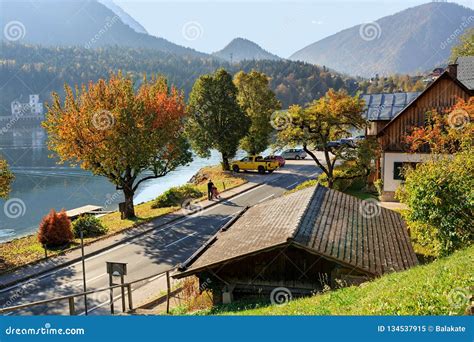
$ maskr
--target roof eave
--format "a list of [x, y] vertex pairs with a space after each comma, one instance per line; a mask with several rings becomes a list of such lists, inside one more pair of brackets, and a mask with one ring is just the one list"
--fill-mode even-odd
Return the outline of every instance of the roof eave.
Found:
[[271, 246], [247, 253], [230, 258], [222, 260], [202, 266], [197, 268], [193, 268], [186, 270], [180, 272], [172, 276], [174, 278], [179, 279], [196, 274], [210, 268], [226, 263], [231, 262], [245, 258], [251, 256], [289, 245], [292, 242], [288, 240]]
[[412, 107], [412, 105], [435, 85], [441, 79], [447, 77], [453, 81], [458, 85], [465, 91], [472, 96], [472, 95], [474, 91], [468, 88], [461, 82], [457, 79], [451, 76], [447, 70], [446, 70], [424, 90], [411, 102], [391, 120], [378, 132], [376, 136], [379, 137], [383, 136], [384, 131], [400, 116], [407, 110]]

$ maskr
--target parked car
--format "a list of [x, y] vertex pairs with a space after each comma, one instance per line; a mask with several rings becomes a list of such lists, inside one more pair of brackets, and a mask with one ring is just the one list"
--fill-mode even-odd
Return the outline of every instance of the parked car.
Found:
[[336, 148], [340, 147], [341, 143], [339, 140], [335, 140], [337, 141], [332, 141], [328, 142], [326, 146], [329, 148]]
[[234, 172], [238, 172], [241, 170], [248, 171], [255, 170], [262, 174], [266, 172], [271, 173], [279, 167], [279, 162], [275, 160], [266, 160], [261, 156], [249, 156], [237, 161], [233, 161], [231, 164], [231, 167]]
[[366, 138], [365, 135], [360, 135], [353, 138], [353, 139], [355, 143], [357, 143], [365, 139]]
[[351, 147], [356, 147], [356, 143], [354, 139], [352, 138], [343, 138], [339, 140], [340, 145], [345, 145]]
[[281, 153], [281, 157], [282, 157], [285, 159], [295, 159], [297, 160], [304, 159], [307, 157], [307, 153], [302, 149], [287, 149]]
[[272, 155], [271, 155], [264, 158], [265, 160], [276, 161], [279, 163], [279, 167], [283, 167], [284, 166], [286, 162], [284, 158], [282, 156]]

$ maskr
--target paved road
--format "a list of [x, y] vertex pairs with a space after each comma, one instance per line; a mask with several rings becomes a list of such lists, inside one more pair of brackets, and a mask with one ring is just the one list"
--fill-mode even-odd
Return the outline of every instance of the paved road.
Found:
[[[160, 273], [185, 260], [192, 254], [234, 215], [247, 206], [251, 206], [278, 196], [309, 178], [314, 178], [319, 172], [312, 161], [289, 162], [285, 168], [265, 177], [264, 183], [227, 201], [176, 221], [86, 260], [87, 280], [87, 290], [108, 287], [108, 276], [105, 271], [105, 261], [128, 262], [128, 274], [125, 281], [132, 281]], [[82, 263], [77, 263], [6, 289], [0, 290], [0, 302], [2, 306], [10, 306], [82, 292]], [[64, 303], [43, 305], [11, 313], [15, 315], [68, 314], [68, 304], [66, 300]], [[161, 278], [134, 285], [133, 296], [135, 305], [147, 298], [161, 288], [158, 284]], [[109, 309], [108, 302], [108, 291], [88, 296], [88, 303], [90, 314], [107, 314]], [[81, 314], [84, 310], [83, 299], [79, 298], [76, 301], [76, 309]], [[261, 175], [249, 175], [250, 180]]]

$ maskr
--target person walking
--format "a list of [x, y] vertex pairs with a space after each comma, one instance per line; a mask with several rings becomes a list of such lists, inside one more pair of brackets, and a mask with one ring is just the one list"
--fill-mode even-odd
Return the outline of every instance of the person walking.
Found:
[[211, 179], [210, 178], [207, 184], [208, 196], [208, 200], [212, 200], [213, 198], [213, 191], [214, 185]]
[[220, 194], [216, 186], [213, 186], [212, 189], [212, 193], [214, 198], [219, 199], [221, 198]]

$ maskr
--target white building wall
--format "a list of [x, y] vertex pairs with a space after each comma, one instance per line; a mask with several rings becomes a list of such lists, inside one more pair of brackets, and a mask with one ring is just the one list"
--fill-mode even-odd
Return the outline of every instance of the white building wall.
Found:
[[394, 162], [423, 162], [428, 160], [431, 156], [431, 154], [423, 153], [407, 153], [385, 152], [382, 157], [383, 190], [386, 192], [394, 192], [403, 181], [394, 179]]
[[44, 111], [43, 104], [39, 100], [39, 95], [35, 94], [31, 94], [33, 95], [29, 95], [29, 102], [25, 103], [21, 103], [16, 100], [11, 103], [11, 111], [13, 116], [19, 115], [26, 116], [31, 116], [29, 115], [38, 116], [42, 116]]

